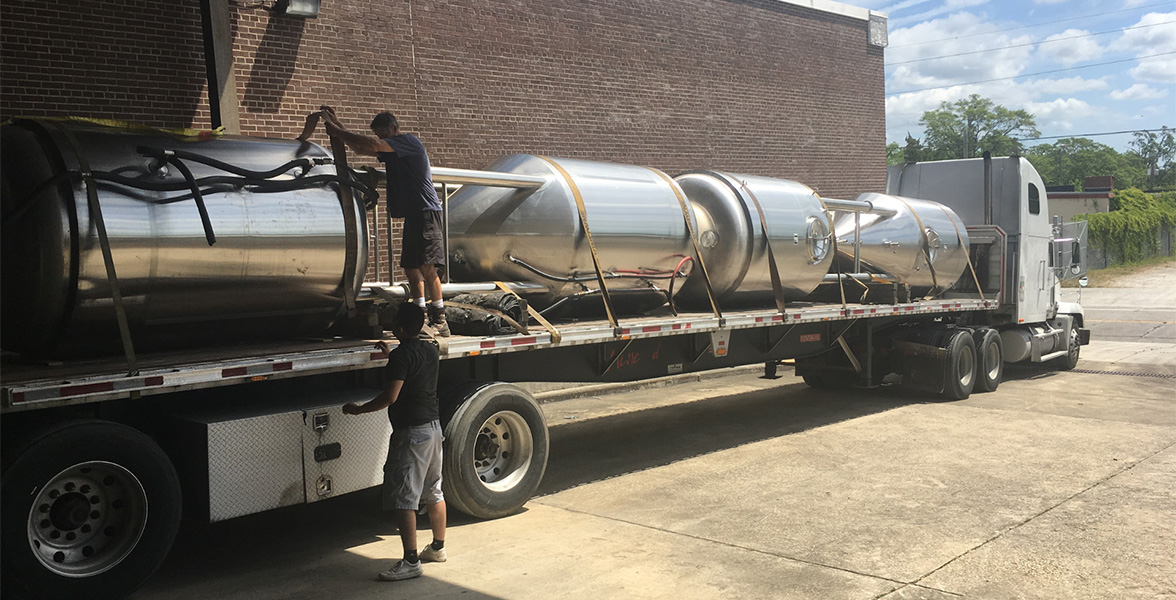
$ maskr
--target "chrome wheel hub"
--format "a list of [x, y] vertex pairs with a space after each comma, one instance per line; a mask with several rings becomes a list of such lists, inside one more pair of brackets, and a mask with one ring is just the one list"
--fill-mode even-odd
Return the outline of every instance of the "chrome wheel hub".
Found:
[[501, 411], [491, 416], [480, 427], [474, 447], [474, 464], [478, 477], [486, 488], [498, 492], [509, 490], [519, 483], [527, 473], [534, 453], [534, 441], [526, 421], [519, 414], [509, 411]]
[[147, 519], [147, 498], [142, 484], [130, 471], [114, 463], [94, 461], [75, 465], [57, 474], [39, 491], [31, 507], [27, 527], [27, 536], [35, 557], [50, 571], [66, 577], [86, 577], [99, 574], [115, 566], [130, 554], [142, 535]]

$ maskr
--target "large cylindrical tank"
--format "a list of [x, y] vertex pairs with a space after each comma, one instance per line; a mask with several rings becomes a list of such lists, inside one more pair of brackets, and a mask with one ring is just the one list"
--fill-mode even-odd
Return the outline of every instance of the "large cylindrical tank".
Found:
[[[937, 293], [952, 287], [968, 267], [966, 252], [968, 237], [964, 222], [949, 208], [936, 202], [867, 192], [856, 200], [871, 203], [880, 213], [864, 213], [860, 214], [861, 238], [861, 261], [864, 270], [890, 275], [899, 281], [910, 285], [916, 294]], [[845, 273], [851, 269], [854, 251], [854, 214], [844, 214], [837, 218], [834, 229], [838, 239], [838, 255]]]
[[[117, 350], [120, 338], [109, 280], [78, 157], [80, 151], [92, 171], [132, 179], [139, 187], [97, 179], [99, 203], [135, 347], [170, 348], [202, 340], [256, 339], [260, 336], [296, 336], [325, 331], [341, 312], [345, 288], [359, 289], [365, 269], [367, 246], [363, 208], [356, 203], [349, 207], [357, 226], [356, 235], [346, 235], [343, 205], [333, 185], [319, 184], [287, 191], [262, 192], [260, 188], [208, 183], [203, 195], [216, 243], [210, 246], [191, 192], [141, 189], [153, 185], [186, 181], [175, 165], [152, 171], [153, 160], [137, 150], [142, 147], [189, 151], [257, 172], [273, 169], [294, 159], [330, 156], [322, 147], [292, 141], [228, 136], [195, 141], [161, 132], [147, 132], [77, 123], [19, 121], [2, 129], [2, 309], [4, 350], [32, 353], [66, 353]], [[225, 171], [186, 160], [195, 179], [229, 176]], [[301, 175], [334, 175], [333, 165], [317, 165]], [[300, 175], [298, 168], [274, 179], [287, 182]], [[349, 245], [353, 251], [352, 268], [347, 265]], [[76, 145], [63, 133], [70, 131]]]
[[672, 180], [646, 167], [520, 154], [503, 157], [488, 168], [493, 171], [546, 177], [548, 182], [534, 190], [466, 185], [448, 200], [450, 274], [454, 281], [512, 280], [533, 282], [545, 286], [549, 292], [528, 297], [541, 308], [569, 298], [592, 293], [599, 288], [588, 241], [582, 228], [573, 186], [583, 198], [588, 226], [613, 301], [625, 304], [617, 310], [642, 310], [665, 302], [671, 275], [683, 258], [694, 253]]
[[[828, 272], [831, 259], [828, 216], [820, 198], [811, 188], [793, 181], [710, 171], [692, 171], [674, 177], [691, 202], [697, 223], [696, 230], [714, 293], [722, 305], [758, 303], [768, 307], [774, 301], [767, 245], [770, 241], [785, 298], [791, 300], [803, 298], [814, 290]], [[697, 304], [706, 303], [706, 292], [701, 279], [701, 269], [696, 269], [682, 292], [682, 300]], [[757, 202], [763, 210], [767, 230], [761, 223]]]

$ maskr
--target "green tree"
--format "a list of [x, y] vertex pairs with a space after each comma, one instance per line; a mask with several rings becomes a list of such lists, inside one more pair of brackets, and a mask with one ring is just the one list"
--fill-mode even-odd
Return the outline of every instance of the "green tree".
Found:
[[910, 163], [918, 162], [925, 159], [925, 149], [920, 141], [912, 136], [908, 133], [905, 139], [905, 145], [903, 151], [903, 161]]
[[887, 164], [891, 166], [903, 163], [903, 156], [902, 147], [896, 142], [891, 142], [886, 146], [887, 156]]
[[1046, 185], [1072, 185], [1081, 190], [1084, 179], [1091, 176], [1110, 175], [1114, 177], [1116, 190], [1143, 184], [1144, 171], [1131, 156], [1120, 153], [1113, 148], [1086, 138], [1065, 138], [1053, 144], [1039, 144], [1026, 151], [1025, 155], [1041, 175]]
[[1017, 137], [1033, 137], [1039, 135], [1033, 115], [1024, 110], [1010, 110], [976, 94], [952, 103], [943, 102], [938, 109], [925, 112], [919, 122], [924, 128], [925, 160], [939, 160], [978, 157], [986, 150], [995, 156], [1020, 154], [1024, 149]]
[[1134, 139], [1130, 144], [1136, 154], [1141, 158], [1147, 174], [1147, 181], [1149, 189], [1156, 189], [1157, 185], [1163, 187], [1173, 185], [1176, 181], [1176, 171], [1173, 167], [1176, 160], [1176, 131], [1164, 126], [1159, 133], [1148, 131], [1142, 131], [1134, 133]]

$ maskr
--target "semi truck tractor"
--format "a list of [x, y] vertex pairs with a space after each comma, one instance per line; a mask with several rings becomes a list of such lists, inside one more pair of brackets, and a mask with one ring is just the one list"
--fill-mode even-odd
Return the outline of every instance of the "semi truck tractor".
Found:
[[[73, 121], [16, 120], [2, 129], [2, 406], [2, 548], [4, 597], [121, 598], [145, 581], [164, 559], [183, 517], [216, 522], [296, 504], [317, 502], [380, 484], [389, 426], [383, 414], [344, 418], [340, 406], [376, 397], [387, 357], [374, 346], [378, 339], [396, 343], [379, 325], [407, 293], [401, 282], [364, 282], [370, 237], [367, 225], [378, 185], [315, 143], [231, 136], [195, 136]], [[1051, 221], [1043, 181], [1022, 158], [989, 158], [892, 166], [885, 189], [849, 199], [823, 198], [803, 183], [705, 168], [672, 175], [649, 167], [513, 154], [480, 171], [434, 168], [445, 202], [449, 270], [444, 288], [450, 311], [465, 311], [451, 338], [437, 338], [442, 360], [439, 386], [446, 441], [443, 489], [451, 506], [476, 517], [495, 518], [515, 513], [535, 493], [549, 460], [548, 435], [539, 404], [517, 383], [529, 381], [621, 382], [756, 363], [773, 375], [781, 360], [792, 359], [805, 384], [821, 387], [903, 385], [915, 393], [955, 400], [998, 387], [1006, 363], [1031, 362], [1072, 369], [1087, 338], [1080, 306], [1058, 301], [1059, 281], [1083, 274], [1084, 236]]]

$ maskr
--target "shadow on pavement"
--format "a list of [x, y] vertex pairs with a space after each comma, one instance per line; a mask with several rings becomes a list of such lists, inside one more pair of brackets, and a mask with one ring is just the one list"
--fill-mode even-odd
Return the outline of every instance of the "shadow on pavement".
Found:
[[889, 388], [820, 390], [797, 384], [628, 413], [552, 427], [548, 468], [536, 496], [553, 494], [579, 485], [640, 471], [715, 452], [931, 400], [931, 396], [913, 395]]

